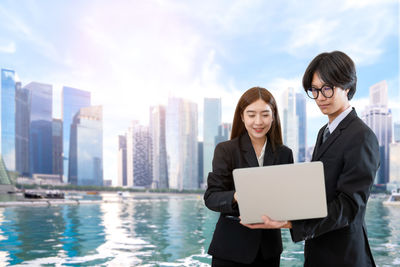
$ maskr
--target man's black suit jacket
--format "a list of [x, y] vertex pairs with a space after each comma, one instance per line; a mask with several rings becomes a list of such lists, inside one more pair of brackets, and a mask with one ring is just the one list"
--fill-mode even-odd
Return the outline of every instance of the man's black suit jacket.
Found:
[[293, 221], [291, 233], [293, 241], [297, 242], [305, 239], [305, 266], [345, 266], [358, 267], [375, 266], [368, 242], [364, 219], [366, 207], [370, 192], [379, 164], [379, 146], [376, 136], [372, 131], [357, 115], [354, 108], [339, 124], [324, 143], [322, 143], [322, 135], [326, 126], [320, 129], [311, 161], [322, 161], [324, 166], [325, 181], [328, 209], [327, 217], [320, 219]]
[[[279, 256], [282, 251], [282, 243], [280, 230], [252, 230], [231, 219], [225, 217], [226, 215], [239, 216], [239, 212], [237, 204], [233, 204], [233, 196], [235, 191], [232, 173], [235, 168], [258, 167], [258, 161], [249, 136], [246, 131], [241, 136], [225, 142], [218, 144], [215, 149], [212, 165], [213, 169], [208, 176], [208, 186], [204, 196], [205, 204], [209, 209], [221, 213], [215, 229], [212, 241], [209, 248], [208, 253], [218, 258], [248, 264], [254, 261], [260, 248], [264, 257], [267, 258]], [[293, 158], [292, 151], [283, 145], [278, 147], [273, 151], [270, 142], [267, 142], [265, 150], [263, 166], [272, 165], [293, 163]]]

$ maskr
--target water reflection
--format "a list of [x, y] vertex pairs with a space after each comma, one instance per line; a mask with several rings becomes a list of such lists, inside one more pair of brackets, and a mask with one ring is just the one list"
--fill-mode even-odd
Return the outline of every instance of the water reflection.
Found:
[[100, 205], [84, 205], [78, 206], [72, 205], [63, 206], [63, 216], [65, 223], [65, 230], [62, 235], [62, 246], [68, 259], [72, 259], [75, 257], [95, 255], [99, 246], [105, 242], [103, 221], [100, 210]]
[[[19, 264], [31, 266], [47, 265], [68, 266], [83, 265], [127, 266], [208, 266], [212, 259], [206, 253], [213, 233], [218, 214], [205, 208], [201, 196], [191, 195], [151, 195], [132, 198], [125, 202], [69, 206], [0, 208], [0, 266]], [[380, 200], [372, 199], [368, 205], [366, 218], [371, 247], [378, 266], [395, 266], [400, 264], [400, 207], [385, 207]], [[303, 266], [303, 243], [294, 244], [291, 240], [289, 231], [283, 229], [284, 252], [282, 256], [281, 266]]]

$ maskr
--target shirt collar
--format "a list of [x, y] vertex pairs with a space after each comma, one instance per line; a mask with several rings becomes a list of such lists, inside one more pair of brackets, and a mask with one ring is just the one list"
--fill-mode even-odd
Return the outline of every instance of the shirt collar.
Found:
[[328, 123], [329, 132], [332, 133], [337, 127], [342, 120], [352, 111], [352, 107], [350, 105], [348, 108], [341, 113], [330, 123]]
[[265, 150], [267, 143], [267, 139], [268, 139], [267, 137], [263, 147], [259, 157], [258, 158], [259, 166], [263, 166], [263, 165]]

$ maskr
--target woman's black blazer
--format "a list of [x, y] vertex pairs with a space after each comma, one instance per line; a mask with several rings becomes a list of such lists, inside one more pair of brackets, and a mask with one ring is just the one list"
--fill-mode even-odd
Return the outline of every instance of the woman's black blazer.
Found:
[[[224, 216], [240, 216], [237, 204], [232, 204], [235, 190], [233, 181], [232, 172], [235, 168], [257, 167], [259, 166], [257, 158], [249, 136], [246, 131], [241, 136], [225, 142], [218, 144], [215, 149], [212, 165], [213, 169], [208, 176], [208, 186], [204, 195], [205, 205], [210, 209], [220, 213], [220, 214], [208, 252], [209, 254], [218, 258], [248, 264], [254, 261], [260, 248], [264, 258], [279, 256], [282, 251], [282, 243], [280, 230], [258, 230], [250, 229], [242, 225], [237, 221], [230, 219]], [[263, 166], [293, 163], [293, 157], [291, 149], [283, 145], [277, 147], [274, 152], [269, 141], [267, 143], [264, 156]]]

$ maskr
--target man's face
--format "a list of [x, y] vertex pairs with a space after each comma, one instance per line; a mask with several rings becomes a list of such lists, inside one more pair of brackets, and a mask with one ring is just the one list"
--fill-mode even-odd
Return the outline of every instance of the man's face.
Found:
[[[331, 122], [350, 105], [347, 96], [348, 90], [344, 90], [338, 86], [333, 88], [334, 91], [333, 96], [330, 98], [325, 97], [320, 91], [318, 97], [315, 101], [322, 113], [328, 116], [330, 122]], [[325, 82], [321, 80], [317, 73], [314, 73], [311, 86], [316, 88], [320, 88], [325, 85]]]

